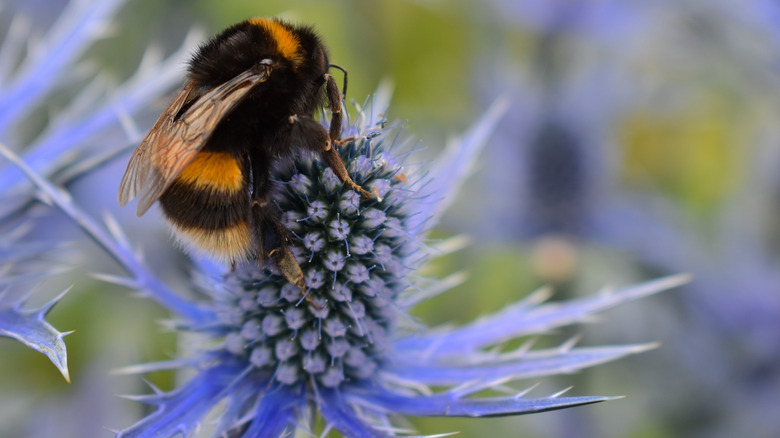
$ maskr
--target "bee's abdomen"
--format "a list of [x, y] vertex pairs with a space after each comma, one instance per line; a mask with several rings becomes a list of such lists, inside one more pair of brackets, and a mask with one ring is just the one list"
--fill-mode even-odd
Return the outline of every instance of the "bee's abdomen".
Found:
[[159, 199], [165, 215], [171, 223], [174, 232], [178, 240], [196, 247], [224, 259], [231, 260], [246, 258], [251, 254], [251, 237], [249, 225], [249, 195], [244, 167], [240, 161], [230, 153], [204, 151], [197, 154], [195, 158], [174, 181]]

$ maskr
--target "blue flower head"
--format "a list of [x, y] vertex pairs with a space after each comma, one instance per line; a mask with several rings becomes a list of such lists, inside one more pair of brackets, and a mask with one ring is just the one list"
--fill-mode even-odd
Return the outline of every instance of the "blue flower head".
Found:
[[419, 243], [413, 234], [405, 231], [404, 224], [410, 214], [406, 202], [411, 195], [410, 182], [387, 149], [378, 129], [342, 146], [341, 153], [354, 180], [378, 196], [369, 202], [360, 200], [358, 193], [342, 185], [331, 169], [314, 156], [306, 156], [276, 174], [280, 187], [275, 199], [284, 216], [284, 222], [292, 236], [293, 247], [304, 274], [311, 302], [304, 301], [300, 290], [279, 275], [257, 269], [256, 263], [244, 264], [224, 277], [225, 293], [211, 294], [224, 311], [219, 314], [225, 335], [224, 350], [237, 359], [248, 361], [274, 382], [285, 385], [305, 383], [312, 379], [324, 387], [333, 388], [345, 382], [361, 380], [370, 377], [389, 348], [387, 344], [388, 332], [394, 329], [393, 301], [400, 293], [407, 289], [410, 259]]
[[[367, 200], [343, 185], [317, 155], [302, 155], [276, 168], [274, 200], [290, 233], [292, 250], [304, 272], [307, 289], [304, 295], [270, 267], [264, 268], [253, 262], [227, 267], [205, 258], [193, 259], [192, 275], [183, 281], [206, 297], [196, 301], [173, 290], [157, 278], [115, 219], [100, 225], [53, 183], [52, 159], [73, 150], [73, 142], [90, 138], [82, 131], [53, 130], [20, 158], [15, 152], [24, 149], [0, 147], [2, 154], [16, 164], [50, 203], [57, 206], [127, 271], [127, 277], [102, 276], [159, 302], [176, 316], [175, 328], [203, 335], [206, 340], [193, 356], [132, 367], [128, 371], [195, 368], [194, 377], [175, 390], [132, 397], [155, 408], [151, 414], [115, 434], [121, 438], [191, 436], [200, 428], [210, 428], [215, 436], [247, 437], [286, 436], [296, 429], [313, 429], [315, 413], [324, 418], [324, 436], [333, 429], [352, 437], [381, 437], [409, 433], [393, 424], [393, 416], [488, 416], [525, 414], [605, 401], [610, 397], [528, 396], [528, 390], [511, 390], [508, 384], [519, 380], [570, 372], [647, 349], [649, 345], [578, 347], [570, 340], [555, 348], [533, 349], [529, 343], [515, 349], [501, 348], [507, 342], [585, 320], [596, 312], [680, 284], [684, 277], [672, 277], [576, 301], [548, 304], [549, 291], [543, 289], [493, 315], [486, 316], [464, 326], [426, 328], [407, 313], [414, 305], [440, 294], [462, 281], [458, 274], [439, 281], [423, 277], [417, 272], [431, 257], [445, 250], [427, 245], [426, 233], [434, 226], [464, 181], [506, 105], [499, 101], [464, 136], [451, 142], [441, 156], [429, 165], [410, 164], [410, 152], [398, 138], [396, 127], [387, 125], [384, 116], [390, 93], [381, 90], [342, 130], [348, 141], [338, 150], [353, 180], [376, 196]], [[122, 119], [129, 122], [132, 111], [153, 96], [130, 86], [93, 114], [72, 114], [86, 119], [83, 125], [61, 124], [95, 131]], [[89, 157], [93, 150], [82, 146], [76, 149]], [[0, 305], [0, 323], [8, 320]], [[20, 181], [20, 174], [0, 175]], [[220, 407], [216, 422], [208, 421]]]
[[310, 301], [272, 269], [261, 269], [255, 262], [225, 267], [205, 258], [195, 259], [190, 283], [209, 298], [197, 303], [176, 293], [158, 280], [113, 219], [106, 224], [109, 233], [65, 195], [9, 151], [3, 150], [49, 199], [78, 224], [130, 273], [127, 277], [102, 277], [130, 287], [161, 303], [178, 316], [177, 328], [203, 334], [210, 340], [192, 357], [131, 367], [125, 371], [139, 372], [194, 367], [198, 373], [180, 388], [131, 398], [156, 407], [153, 413], [118, 433], [117, 437], [168, 437], [194, 434], [218, 405], [224, 407], [214, 428], [215, 436], [284, 436], [297, 428], [312, 429], [314, 412], [324, 417], [326, 432], [335, 429], [347, 436], [395, 436], [406, 431], [394, 427], [391, 418], [396, 415], [472, 417], [525, 414], [605, 401], [610, 397], [526, 397], [528, 390], [505, 395], [474, 396], [478, 394], [507, 392], [509, 382], [577, 370], [648, 349], [650, 344], [580, 348], [570, 341], [552, 349], [532, 349], [528, 343], [515, 350], [496, 348], [520, 336], [533, 335], [585, 320], [599, 311], [682, 283], [684, 276], [671, 277], [582, 300], [545, 305], [550, 292], [543, 289], [493, 315], [487, 316], [461, 327], [424, 328], [406, 313], [416, 304], [441, 293], [461, 281], [459, 275], [436, 281], [419, 276], [416, 271], [435, 251], [422, 240], [462, 182], [506, 104], [498, 102], [465, 136], [452, 142], [431, 167], [404, 164], [407, 153], [379, 115], [386, 106], [387, 93], [378, 93], [370, 110], [361, 108], [356, 121], [343, 129], [352, 139], [339, 149], [353, 180], [377, 195], [369, 201], [346, 189], [317, 156], [305, 155], [277, 169], [275, 198], [292, 237], [292, 248], [305, 274]]
[[[317, 155], [303, 155], [275, 169], [276, 189], [273, 198], [291, 235], [291, 247], [304, 272], [307, 288], [305, 296], [272, 268], [262, 269], [254, 261], [227, 267], [205, 258], [195, 258], [190, 283], [209, 298], [198, 303], [183, 298], [156, 280], [114, 223], [110, 236], [67, 198], [54, 196], [56, 202], [131, 273], [129, 277], [111, 279], [143, 291], [178, 315], [177, 328], [205, 335], [209, 339], [195, 356], [127, 368], [133, 372], [194, 367], [197, 375], [176, 390], [131, 397], [155, 407], [155, 411], [134, 425], [117, 432], [117, 437], [188, 436], [206, 424], [205, 418], [219, 405], [224, 407], [212, 431], [217, 436], [284, 436], [297, 428], [312, 428], [315, 412], [324, 417], [326, 432], [335, 429], [348, 436], [394, 436], [405, 431], [394, 427], [391, 418], [396, 415], [437, 416], [484, 416], [524, 414], [604, 401], [610, 397], [526, 397], [527, 390], [498, 396], [510, 381], [572, 371], [647, 349], [648, 345], [577, 348], [572, 341], [551, 349], [531, 349], [529, 344], [509, 352], [495, 347], [519, 337], [582, 321], [597, 311], [680, 284], [684, 277], [672, 277], [583, 300], [560, 304], [544, 304], [549, 292], [540, 291], [494, 315], [485, 317], [465, 326], [427, 330], [409, 316], [408, 309], [460, 282], [458, 276], [435, 282], [416, 273], [435, 251], [422, 240], [465, 176], [506, 104], [498, 103], [466, 135], [452, 143], [432, 167], [405, 164], [408, 155], [382, 117], [388, 96], [379, 92], [370, 108], [360, 108], [357, 119], [344, 127], [345, 137], [353, 137], [338, 150], [353, 180], [376, 196], [366, 200], [342, 185]], [[46, 180], [35, 179], [44, 193], [53, 189]], [[487, 390], [495, 395], [475, 397]]]

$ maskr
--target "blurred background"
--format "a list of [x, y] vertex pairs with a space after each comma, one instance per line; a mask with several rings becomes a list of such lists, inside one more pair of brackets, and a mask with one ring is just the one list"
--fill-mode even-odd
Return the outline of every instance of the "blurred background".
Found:
[[[512, 303], [544, 284], [554, 286], [557, 300], [592, 295], [604, 286], [622, 286], [667, 274], [691, 272], [695, 280], [688, 286], [609, 311], [596, 323], [549, 335], [538, 342], [553, 345], [579, 333], [582, 345], [660, 342], [661, 348], [579, 373], [542, 381], [540, 392], [552, 393], [572, 385], [571, 395], [628, 395], [620, 401], [524, 417], [493, 419], [413, 419], [420, 434], [461, 431], [459, 436], [586, 437], [767, 437], [780, 435], [780, 274], [779, 256], [780, 166], [780, 5], [770, 0], [485, 0], [481, 2], [432, 0], [332, 1], [184, 1], [130, 0], [117, 11], [111, 31], [82, 56], [120, 83], [132, 74], [149, 45], [168, 55], [178, 49], [193, 26], [209, 35], [248, 17], [274, 15], [314, 25], [330, 49], [331, 61], [349, 69], [348, 99], [363, 103], [382, 81], [392, 81], [395, 91], [388, 119], [405, 123], [403, 135], [423, 148], [418, 160], [437, 154], [449, 137], [463, 132], [501, 95], [512, 101], [464, 190], [432, 237], [469, 236], [468, 248], [434, 262], [426, 272], [436, 277], [464, 270], [469, 280], [443, 296], [420, 306], [414, 314], [427, 323], [464, 322]], [[43, 356], [11, 341], [0, 340], [0, 437], [91, 436], [87, 424], [121, 427], [132, 423], [144, 409], [113, 394], [147, 392], [136, 376], [107, 376], [113, 367], [174, 357], [182, 345], [156, 322], [166, 315], [153, 303], [78, 275], [47, 281], [41, 289], [57, 290], [60, 284], [80, 283], [47, 318], [57, 329], [77, 331], [66, 338], [73, 384], [67, 385]], [[127, 159], [77, 183], [72, 188], [91, 212], [116, 214], [136, 242], [168, 239], [153, 214], [140, 219], [115, 205], [116, 188]], [[0, 39], [16, 16], [27, 15], [41, 33], [58, 17], [65, 1], [1, 0]], [[162, 98], [136, 121], [146, 131], [167, 101]], [[148, 379], [165, 390], [174, 387], [173, 375], [155, 372]], [[179, 256], [175, 248], [148, 257], [175, 264]], [[21, 134], [33, 138], [41, 122]], [[107, 262], [96, 271], [116, 269]]]

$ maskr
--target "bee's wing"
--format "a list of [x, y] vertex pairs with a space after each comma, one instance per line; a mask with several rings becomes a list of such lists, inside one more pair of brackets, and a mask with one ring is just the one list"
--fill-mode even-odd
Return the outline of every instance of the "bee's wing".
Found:
[[[163, 112], [153, 127], [132, 154], [119, 188], [118, 199], [120, 205], [124, 206], [151, 184], [146, 184], [152, 173], [160, 173], [155, 169], [153, 156], [156, 150], [160, 150], [177, 148], [186, 149], [185, 145], [180, 142], [174, 144], [175, 130], [175, 124], [174, 119], [188, 100], [193, 90], [189, 84], [180, 91], [171, 103]], [[142, 209], [139, 204], [138, 211], [139, 217], [149, 207]]]
[[267, 80], [271, 71], [270, 66], [262, 65], [259, 72], [252, 69], [246, 71], [197, 98], [181, 116], [176, 116], [191, 99], [193, 88], [190, 83], [179, 93], [159, 118], [152, 129], [133, 153], [119, 188], [118, 198], [120, 205], [124, 206], [137, 196], [139, 199], [136, 212], [139, 217], [157, 200], [204, 146], [221, 120], [244, 99], [256, 85]]

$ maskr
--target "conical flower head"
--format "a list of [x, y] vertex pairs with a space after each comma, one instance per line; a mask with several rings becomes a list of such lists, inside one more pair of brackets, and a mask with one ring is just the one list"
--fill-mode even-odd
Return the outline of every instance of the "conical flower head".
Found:
[[331, 169], [315, 155], [308, 155], [282, 166], [274, 175], [279, 187], [273, 198], [283, 215], [283, 223], [289, 231], [291, 249], [302, 269], [307, 288], [305, 298], [299, 288], [277, 273], [259, 269], [257, 262], [249, 262], [225, 274], [224, 282], [230, 293], [216, 296], [226, 311], [221, 313], [223, 325], [229, 328], [225, 340], [225, 350], [251, 363], [260, 370], [271, 373], [277, 382], [288, 385], [314, 377], [325, 387], [334, 387], [346, 380], [364, 379], [370, 377], [387, 348], [387, 332], [394, 329], [394, 298], [408, 286], [408, 276], [418, 243], [416, 237], [405, 231], [409, 182], [396, 160], [387, 152], [384, 138], [377, 133], [354, 139], [341, 146], [339, 151], [353, 179], [376, 196], [367, 200], [340, 182]]

